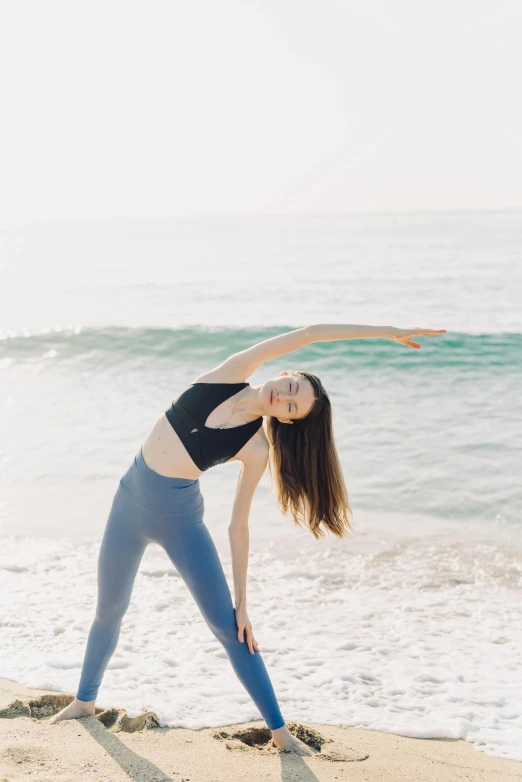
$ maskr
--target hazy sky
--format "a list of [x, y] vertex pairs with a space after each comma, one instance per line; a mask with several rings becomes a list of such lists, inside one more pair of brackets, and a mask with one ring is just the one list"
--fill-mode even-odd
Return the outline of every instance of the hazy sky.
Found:
[[264, 213], [322, 213], [522, 208], [522, 102], [520, 98], [522, 3], [505, 0], [314, 0], [152, 0], [54, 1], [0, 0], [0, 225], [53, 218], [139, 217], [197, 214]]

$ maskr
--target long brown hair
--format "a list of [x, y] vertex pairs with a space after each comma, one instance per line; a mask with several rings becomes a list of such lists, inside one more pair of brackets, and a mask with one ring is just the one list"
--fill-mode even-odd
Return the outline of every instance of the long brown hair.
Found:
[[307, 378], [313, 387], [315, 400], [310, 412], [305, 418], [295, 419], [293, 424], [282, 424], [275, 415], [267, 417], [267, 429], [270, 446], [269, 467], [271, 478], [275, 482], [278, 505], [284, 514], [291, 514], [296, 525], [308, 527], [316, 539], [326, 536], [321, 524], [339, 538], [343, 538], [349, 530], [353, 531], [348, 516], [353, 517], [333, 435], [330, 399], [318, 377], [308, 372], [298, 370], [294, 372]]

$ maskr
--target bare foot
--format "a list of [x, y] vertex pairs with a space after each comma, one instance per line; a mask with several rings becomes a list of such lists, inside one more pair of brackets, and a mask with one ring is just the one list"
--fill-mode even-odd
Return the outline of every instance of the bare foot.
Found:
[[63, 709], [49, 719], [47, 724], [53, 724], [63, 720], [74, 719], [87, 716], [93, 716], [95, 713], [95, 701], [86, 702], [75, 699]]
[[317, 751], [289, 732], [285, 725], [283, 728], [273, 731], [272, 740], [276, 747], [302, 756], [310, 756], [315, 755]]

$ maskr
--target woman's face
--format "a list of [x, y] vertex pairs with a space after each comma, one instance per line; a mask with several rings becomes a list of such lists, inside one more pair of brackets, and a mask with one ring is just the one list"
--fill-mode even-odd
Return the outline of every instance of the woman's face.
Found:
[[295, 420], [306, 417], [313, 407], [314, 401], [314, 393], [312, 385], [307, 378], [297, 373], [284, 371], [277, 377], [269, 380], [261, 387], [261, 394], [267, 415], [276, 416], [280, 422], [290, 424]]

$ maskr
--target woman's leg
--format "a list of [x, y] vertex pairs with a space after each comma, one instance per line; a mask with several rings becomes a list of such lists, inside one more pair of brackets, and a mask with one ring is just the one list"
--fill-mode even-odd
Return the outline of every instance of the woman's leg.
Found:
[[129, 605], [136, 574], [145, 549], [149, 541], [135, 522], [140, 513], [140, 508], [134, 501], [120, 486], [114, 498], [103, 536], [98, 559], [98, 593], [96, 613], [88, 638], [86, 651], [76, 698], [82, 701], [92, 701], [96, 699], [104, 673], [118, 642], [122, 619]]
[[269, 729], [274, 730], [285, 725], [273, 687], [260, 652], [250, 653], [246, 641], [240, 642], [230, 590], [213, 540], [204, 522], [176, 522], [176, 518], [169, 518], [161, 527], [157, 542], [164, 547], [169, 557], [188, 587], [211, 631], [222, 644], [238, 677], [264, 718]]

